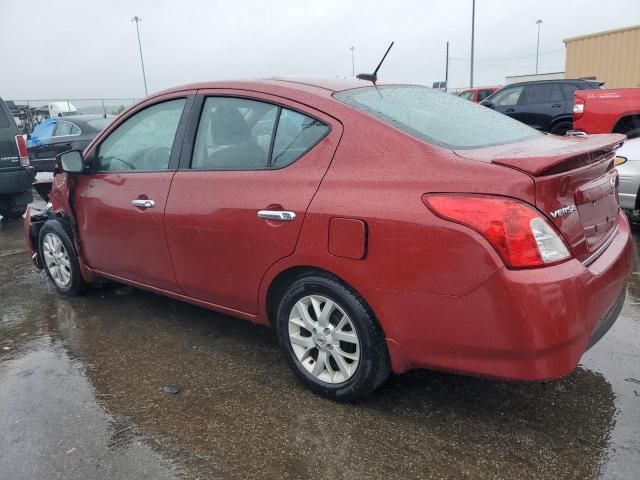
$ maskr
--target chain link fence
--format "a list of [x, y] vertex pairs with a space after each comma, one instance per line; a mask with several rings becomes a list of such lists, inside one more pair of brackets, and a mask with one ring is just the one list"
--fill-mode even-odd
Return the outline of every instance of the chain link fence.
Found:
[[79, 98], [61, 98], [56, 99], [24, 99], [4, 100], [7, 106], [11, 112], [21, 132], [25, 134], [31, 133], [37, 124], [50, 117], [88, 114], [107, 115], [117, 115], [138, 100], [138, 98], [97, 98], [93, 99]]

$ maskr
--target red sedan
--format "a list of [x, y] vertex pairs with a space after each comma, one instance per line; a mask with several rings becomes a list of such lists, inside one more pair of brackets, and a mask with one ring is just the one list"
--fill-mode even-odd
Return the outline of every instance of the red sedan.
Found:
[[286, 358], [296, 375], [316, 392], [337, 400], [351, 400], [372, 392], [389, 375], [418, 367], [520, 380], [548, 380], [571, 373], [585, 351], [604, 334], [619, 315], [632, 265], [629, 226], [619, 207], [614, 156], [624, 137], [615, 134], [577, 138], [547, 136], [510, 118], [454, 96], [420, 86], [378, 85], [356, 80], [269, 80], [196, 84], [165, 91], [145, 99], [122, 114], [84, 150], [61, 154], [47, 211], [27, 211], [25, 230], [35, 264], [45, 270], [60, 293], [77, 294], [99, 277], [126, 283], [275, 328]]

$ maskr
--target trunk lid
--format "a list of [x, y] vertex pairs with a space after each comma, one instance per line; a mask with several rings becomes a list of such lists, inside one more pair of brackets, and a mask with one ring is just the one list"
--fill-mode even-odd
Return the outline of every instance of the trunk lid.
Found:
[[587, 137], [561, 137], [547, 135], [519, 143], [471, 150], [459, 150], [455, 153], [465, 158], [483, 161], [519, 170], [532, 177], [535, 184], [535, 205], [563, 235], [575, 258], [584, 261], [593, 256], [615, 230], [619, 211], [617, 191], [618, 179], [614, 164], [615, 153], [625, 140], [623, 135], [595, 135]]

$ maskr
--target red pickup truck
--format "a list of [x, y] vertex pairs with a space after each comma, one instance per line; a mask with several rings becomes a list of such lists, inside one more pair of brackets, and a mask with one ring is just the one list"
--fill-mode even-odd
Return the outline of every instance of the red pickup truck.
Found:
[[573, 129], [591, 134], [606, 133], [621, 133], [626, 134], [628, 138], [640, 137], [640, 88], [629, 88], [625, 89], [595, 90], [576, 90], [573, 111]]

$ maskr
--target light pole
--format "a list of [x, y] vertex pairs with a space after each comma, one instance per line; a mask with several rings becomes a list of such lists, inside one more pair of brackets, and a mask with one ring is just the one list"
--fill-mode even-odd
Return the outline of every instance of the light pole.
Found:
[[536, 64], [535, 73], [538, 74], [539, 56], [540, 33], [541, 24], [544, 22], [540, 19], [539, 19], [535, 22], [538, 26], [537, 40], [536, 57]]
[[136, 26], [140, 57], [142, 71], [145, 91], [145, 96], [148, 96], [146, 77], [142, 52], [139, 28], [138, 24], [142, 21], [142, 17], [134, 16], [130, 21], [135, 22]]
[[473, 88], [474, 66], [474, 42], [475, 20], [475, 0], [472, 0], [472, 17], [471, 40], [471, 48], [470, 71], [470, 88]]
[[351, 52], [352, 66], [352, 76], [355, 77], [355, 68], [354, 57], [354, 53], [355, 47], [353, 46], [350, 47]]

